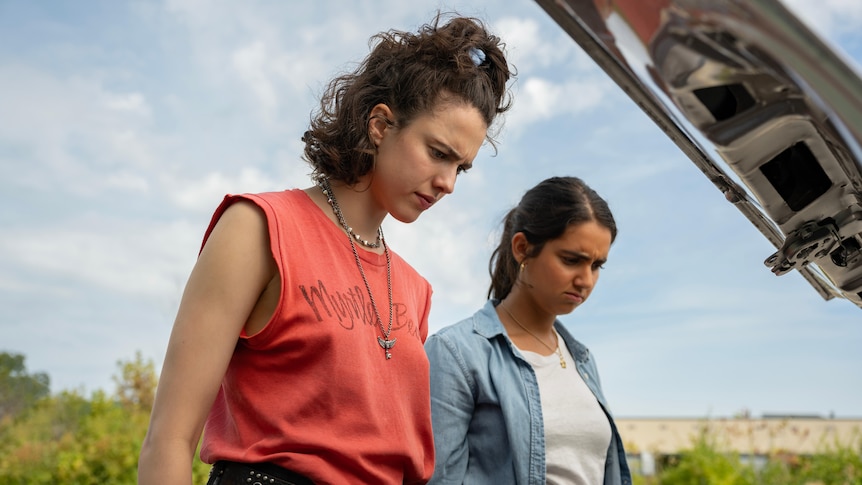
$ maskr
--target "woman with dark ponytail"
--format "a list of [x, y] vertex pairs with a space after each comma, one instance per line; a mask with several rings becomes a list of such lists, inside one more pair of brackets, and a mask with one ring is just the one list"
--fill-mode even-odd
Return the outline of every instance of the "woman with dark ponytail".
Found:
[[577, 177], [552, 177], [531, 188], [505, 218], [500, 242], [490, 260], [491, 282], [486, 305], [473, 316], [431, 335], [425, 344], [431, 365], [431, 407], [437, 458], [432, 484], [490, 483], [497, 484], [578, 484], [631, 485], [631, 478], [622, 443], [601, 388], [595, 361], [588, 349], [571, 335], [556, 317], [570, 313], [590, 297], [618, 230], [607, 202]]

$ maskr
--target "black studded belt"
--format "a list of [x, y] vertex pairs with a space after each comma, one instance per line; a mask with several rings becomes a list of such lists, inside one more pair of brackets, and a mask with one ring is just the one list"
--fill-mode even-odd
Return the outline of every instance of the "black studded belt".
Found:
[[313, 481], [307, 477], [270, 463], [243, 463], [219, 460], [213, 465], [207, 485], [314, 485]]

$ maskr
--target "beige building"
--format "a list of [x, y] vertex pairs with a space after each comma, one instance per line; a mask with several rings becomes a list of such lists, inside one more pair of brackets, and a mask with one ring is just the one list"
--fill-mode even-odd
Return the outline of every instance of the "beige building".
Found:
[[674, 455], [691, 448], [699, 437], [706, 436], [716, 448], [738, 454], [743, 459], [756, 464], [765, 460], [767, 456], [779, 453], [793, 455], [808, 455], [846, 446], [857, 447], [862, 446], [862, 419], [845, 419], [796, 416], [765, 416], [761, 418], [740, 417], [735, 418], [686, 419], [682, 418], [615, 418], [619, 432], [624, 442], [633, 470], [650, 476], [654, 471], [656, 457]]

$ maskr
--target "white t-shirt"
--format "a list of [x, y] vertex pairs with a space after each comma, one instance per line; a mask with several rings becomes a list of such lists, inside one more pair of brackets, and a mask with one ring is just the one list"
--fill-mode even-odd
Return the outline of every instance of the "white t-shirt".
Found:
[[546, 357], [534, 352], [521, 350], [522, 355], [532, 365], [537, 377], [541, 401], [545, 435], [546, 481], [547, 485], [595, 485], [603, 482], [605, 461], [611, 437], [611, 429], [607, 418], [593, 394], [577, 371], [575, 363], [562, 338], [558, 336], [559, 345], [568, 366], [564, 369], [556, 352]]

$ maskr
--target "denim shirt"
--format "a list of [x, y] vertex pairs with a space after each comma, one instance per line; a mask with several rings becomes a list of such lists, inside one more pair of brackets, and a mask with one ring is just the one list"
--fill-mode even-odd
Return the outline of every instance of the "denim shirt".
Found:
[[[428, 336], [425, 346], [430, 363], [431, 405], [435, 447], [435, 470], [429, 485], [444, 484], [544, 485], [546, 473], [544, 429], [538, 383], [534, 370], [510, 340], [495, 310], [497, 300], [490, 300], [471, 317]], [[574, 357], [577, 370], [598, 401], [607, 416], [612, 432], [605, 465], [604, 485], [631, 485], [632, 481], [622, 442], [601, 389], [596, 365], [587, 348], [573, 338], [560, 322], [556, 320], [555, 327]]]

